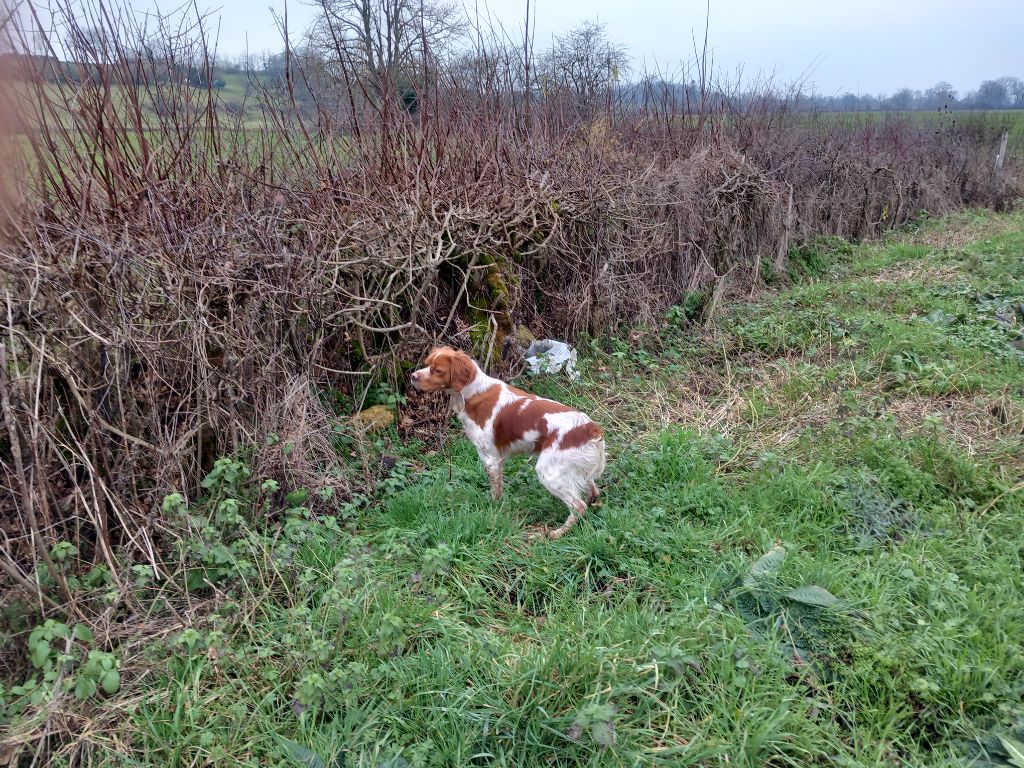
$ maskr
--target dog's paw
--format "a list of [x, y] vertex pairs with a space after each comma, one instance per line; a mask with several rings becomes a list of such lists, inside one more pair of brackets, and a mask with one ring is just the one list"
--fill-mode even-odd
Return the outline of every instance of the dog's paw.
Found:
[[539, 527], [527, 529], [526, 534], [527, 542], [534, 543], [547, 539], [549, 534], [546, 526], [539, 526]]

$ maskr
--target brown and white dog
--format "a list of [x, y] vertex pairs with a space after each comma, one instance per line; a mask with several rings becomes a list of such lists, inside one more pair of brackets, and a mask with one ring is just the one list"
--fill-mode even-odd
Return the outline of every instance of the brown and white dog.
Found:
[[595, 482], [605, 468], [605, 446], [602, 428], [581, 412], [554, 401], [525, 392], [489, 376], [464, 352], [444, 347], [434, 349], [426, 359], [425, 366], [412, 374], [413, 384], [422, 391], [447, 390], [451, 396], [452, 408], [463, 425], [466, 435], [475, 446], [489, 479], [493, 497], [499, 499], [502, 493], [503, 465], [509, 455], [533, 453], [537, 456], [536, 471], [542, 485], [569, 507], [569, 516], [562, 525], [547, 535], [556, 539], [564, 535], [587, 510], [584, 493], [595, 503], [599, 493]]

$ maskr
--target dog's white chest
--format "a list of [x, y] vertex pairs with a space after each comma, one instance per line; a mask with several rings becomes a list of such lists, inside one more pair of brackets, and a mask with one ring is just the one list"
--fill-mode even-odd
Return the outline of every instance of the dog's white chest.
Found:
[[479, 449], [489, 452], [494, 451], [494, 444], [489, 431], [483, 428], [467, 415], [464, 409], [455, 412], [462, 426], [466, 437]]

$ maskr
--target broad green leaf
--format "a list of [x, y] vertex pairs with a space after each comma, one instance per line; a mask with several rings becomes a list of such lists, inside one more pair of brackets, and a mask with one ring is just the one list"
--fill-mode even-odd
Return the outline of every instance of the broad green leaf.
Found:
[[792, 590], [785, 595], [788, 599], [805, 605], [809, 605], [821, 607], [832, 607], [839, 604], [839, 600], [827, 590], [819, 586], [813, 585], [806, 585]]
[[80, 700], [85, 700], [95, 694], [97, 689], [95, 680], [87, 675], [82, 675], [78, 677], [75, 688], [75, 695]]
[[37, 668], [42, 668], [47, 660], [49, 656], [51, 648], [49, 641], [45, 640], [39, 640], [31, 646], [30, 653], [30, 658], [33, 665]]
[[87, 643], [93, 641], [93, 632], [85, 625], [80, 623], [75, 625], [73, 632], [75, 639]]
[[308, 499], [310, 495], [310, 491], [306, 488], [299, 488], [287, 494], [286, 501], [289, 506], [294, 507], [303, 505]]
[[115, 694], [120, 688], [120, 676], [117, 670], [112, 669], [104, 673], [101, 679], [101, 684], [104, 691], [108, 694]]
[[1008, 756], [1008, 762], [1017, 768], [1024, 768], [1024, 744], [1011, 738], [1000, 736], [999, 738], [1002, 745]]
[[326, 764], [323, 758], [303, 745], [285, 738], [281, 738], [281, 741], [286, 748], [293, 759], [307, 768], [326, 768]]
[[745, 586], [753, 586], [762, 579], [768, 576], [777, 574], [780, 569], [785, 558], [785, 549], [780, 546], [775, 546], [753, 564], [749, 572], [743, 581]]

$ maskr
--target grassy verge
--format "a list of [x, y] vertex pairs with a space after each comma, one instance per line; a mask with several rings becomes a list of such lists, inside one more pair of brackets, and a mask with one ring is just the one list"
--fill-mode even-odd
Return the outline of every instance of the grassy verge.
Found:
[[[96, 763], [135, 765], [478, 766], [571, 765], [946, 765], [951, 763], [1008, 765], [1024, 736], [1024, 577], [1022, 571], [1024, 508], [1024, 217], [967, 214], [859, 248], [824, 242], [795, 254], [793, 286], [720, 311], [698, 344], [681, 311], [663, 327], [584, 345], [584, 378], [575, 386], [553, 378], [526, 382], [533, 390], [582, 406], [607, 427], [611, 450], [603, 504], [562, 541], [527, 544], [524, 526], [561, 521], [564, 510], [539, 487], [528, 462], [512, 464], [503, 502], [493, 504], [471, 446], [455, 432], [437, 453], [390, 436], [376, 446], [390, 468], [380, 499], [321, 499], [334, 514], [313, 516], [302, 490], [288, 494], [249, 475], [244, 460], [219, 462], [201, 504], [169, 495], [164, 511], [192, 535], [183, 543], [190, 600], [171, 599], [145, 566], [137, 568], [133, 604], [151, 606], [105, 638], [36, 635], [31, 649], [37, 686], [4, 694], [14, 734], [26, 735], [46, 720], [77, 730], [76, 755]], [[89, 688], [53, 696], [63, 677]], [[114, 590], [99, 572], [96, 590]]]

